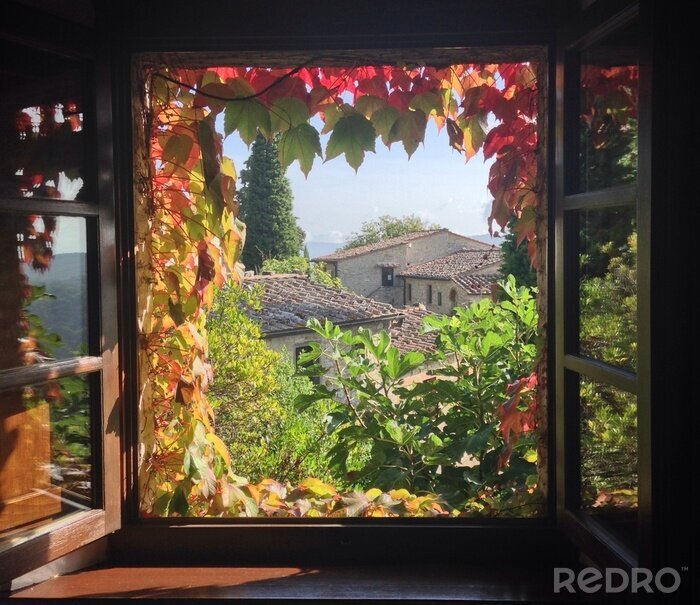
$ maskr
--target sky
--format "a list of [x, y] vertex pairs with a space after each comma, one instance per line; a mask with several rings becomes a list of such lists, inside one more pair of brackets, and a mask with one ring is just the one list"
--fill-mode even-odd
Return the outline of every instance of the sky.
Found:
[[[307, 241], [341, 243], [361, 228], [362, 223], [386, 214], [397, 216], [415, 214], [429, 222], [434, 222], [464, 235], [486, 234], [490, 199], [486, 186], [491, 160], [485, 164], [481, 152], [465, 164], [464, 156], [450, 148], [446, 131], [439, 133], [433, 121], [428, 124], [425, 141], [409, 160], [401, 144], [396, 143], [389, 149], [377, 139], [376, 154], [368, 153], [357, 174], [346, 162], [343, 155], [324, 164], [317, 158], [308, 177], [304, 177], [296, 162], [287, 170], [294, 198], [294, 212], [299, 224], [307, 232]], [[224, 154], [231, 158], [240, 175], [250, 151], [234, 132], [224, 141]], [[322, 135], [321, 143], [324, 150], [329, 135]]]

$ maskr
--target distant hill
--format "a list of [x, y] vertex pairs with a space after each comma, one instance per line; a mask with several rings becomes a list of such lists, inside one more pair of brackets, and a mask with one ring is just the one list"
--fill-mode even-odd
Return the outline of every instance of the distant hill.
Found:
[[316, 242], [310, 241], [306, 243], [310, 258], [313, 258], [330, 254], [334, 252], [343, 246], [343, 243], [321, 242]]
[[495, 238], [488, 234], [484, 234], [472, 235], [466, 236], [478, 241], [489, 244], [499, 247], [503, 244], [504, 238], [502, 237]]
[[46, 293], [54, 297], [37, 300], [29, 305], [28, 310], [39, 318], [40, 323], [48, 333], [56, 333], [62, 340], [50, 353], [58, 359], [74, 356], [76, 352], [86, 346], [87, 332], [87, 281], [86, 254], [80, 253], [56, 254], [52, 259], [49, 269], [43, 273], [24, 266], [23, 270], [29, 284], [33, 286], [46, 286]]

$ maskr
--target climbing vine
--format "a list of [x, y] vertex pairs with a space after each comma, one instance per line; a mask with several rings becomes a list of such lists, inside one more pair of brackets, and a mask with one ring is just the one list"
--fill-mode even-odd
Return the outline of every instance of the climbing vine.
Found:
[[[135, 206], [139, 352], [139, 479], [140, 507], [143, 515], [293, 515], [446, 515], [436, 496], [415, 496], [403, 490], [344, 495], [312, 478], [292, 490], [268, 480], [254, 486], [232, 473], [229, 452], [216, 433], [215, 416], [205, 394], [212, 374], [207, 361], [206, 313], [212, 304], [214, 288], [241, 277], [236, 265], [245, 239], [245, 226], [238, 221], [235, 194], [236, 172], [231, 160], [222, 155], [222, 137], [215, 124], [222, 113], [225, 137], [236, 131], [247, 145], [259, 134], [279, 137], [279, 157], [284, 168], [296, 161], [307, 176], [316, 161], [343, 157], [357, 171], [379, 141], [388, 146], [401, 143], [409, 158], [423, 141], [429, 120], [446, 132], [446, 142], [470, 160], [478, 151], [495, 160], [490, 170], [488, 187], [493, 199], [488, 226], [503, 228], [514, 215], [518, 241], [527, 240], [531, 259], [536, 255], [537, 164], [537, 82], [535, 66], [527, 63], [478, 65], [461, 64], [444, 67], [358, 65], [342, 67], [316, 67], [325, 57], [317, 57], [293, 69], [230, 67], [199, 69], [145, 67], [137, 107], [141, 113], [135, 127], [135, 139], [146, 143], [135, 159]], [[314, 125], [314, 116], [322, 120], [320, 132]], [[330, 135], [323, 150], [321, 134]]]

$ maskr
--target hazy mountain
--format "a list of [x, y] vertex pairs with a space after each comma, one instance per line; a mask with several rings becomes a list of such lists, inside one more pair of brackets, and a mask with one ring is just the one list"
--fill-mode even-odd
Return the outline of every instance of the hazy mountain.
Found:
[[23, 269], [28, 282], [31, 286], [45, 286], [45, 295], [28, 305], [28, 312], [36, 316], [47, 334], [58, 334], [60, 341], [50, 353], [57, 358], [71, 357], [79, 350], [83, 349], [87, 340], [87, 314], [88, 310], [87, 289], [87, 258], [85, 253], [55, 254], [48, 269], [42, 273], [25, 266]]
[[486, 234], [470, 235], [468, 237], [488, 244], [495, 245], [499, 247], [503, 244], [504, 238], [502, 237], [495, 238], [487, 233]]

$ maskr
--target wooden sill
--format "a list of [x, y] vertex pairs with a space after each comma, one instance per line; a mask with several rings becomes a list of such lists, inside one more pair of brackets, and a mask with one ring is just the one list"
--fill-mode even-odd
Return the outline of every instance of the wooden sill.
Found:
[[[408, 566], [385, 565], [377, 566], [295, 567], [159, 566], [115, 566], [105, 565], [52, 579], [32, 587], [12, 593], [8, 598], [29, 599], [58, 598], [70, 599], [89, 598], [128, 598], [261, 599], [275, 601], [320, 599], [346, 601], [373, 600], [426, 602], [441, 601], [540, 603], [570, 601], [572, 596], [554, 594], [552, 590], [552, 570], [547, 568], [532, 569], [524, 566], [502, 568], [413, 563]], [[427, 558], [434, 557], [428, 545], [416, 549], [416, 557]], [[387, 546], [387, 558], [392, 556]]]

